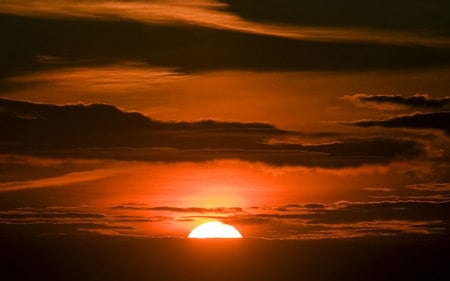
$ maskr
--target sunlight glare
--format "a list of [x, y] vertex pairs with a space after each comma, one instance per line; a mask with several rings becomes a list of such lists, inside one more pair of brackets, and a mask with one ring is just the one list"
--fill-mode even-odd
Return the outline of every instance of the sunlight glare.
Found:
[[236, 228], [230, 225], [217, 221], [212, 221], [210, 222], [204, 223], [198, 226], [192, 230], [188, 236], [188, 238], [242, 238], [242, 236]]

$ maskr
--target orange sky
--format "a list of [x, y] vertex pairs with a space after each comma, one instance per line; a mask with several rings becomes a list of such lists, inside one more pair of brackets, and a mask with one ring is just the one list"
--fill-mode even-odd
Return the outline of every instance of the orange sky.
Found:
[[450, 36], [446, 4], [424, 6], [422, 1], [410, 1], [407, 16], [398, 2], [382, 10], [372, 2], [364, 12], [355, 12], [361, 3], [330, 3], [318, 10], [315, 3], [306, 1], [283, 1], [283, 5], [261, 0], [257, 9], [248, 2], [201, 0], [188, 2], [175, 0], [141, 1], [40, 1], [8, 0], [0, 2], [0, 34], [3, 43], [0, 49], [0, 226], [26, 233], [36, 225], [52, 226], [70, 235], [98, 234], [118, 236], [183, 237], [200, 222], [217, 219], [235, 225], [247, 237], [299, 239], [449, 233], [450, 187], [449, 163], [450, 137]]

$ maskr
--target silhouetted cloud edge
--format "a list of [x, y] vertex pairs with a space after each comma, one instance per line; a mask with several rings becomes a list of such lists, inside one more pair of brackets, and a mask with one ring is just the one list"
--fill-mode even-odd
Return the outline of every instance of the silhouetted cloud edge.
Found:
[[435, 129], [444, 131], [448, 135], [450, 135], [450, 111], [441, 111], [443, 112], [421, 113], [416, 113], [408, 115], [403, 115], [396, 117], [387, 119], [379, 120], [365, 120], [349, 122], [343, 123], [349, 125], [361, 127], [376, 127], [374, 126], [389, 128], [400, 128], [423, 129]]
[[358, 94], [354, 94], [356, 95], [344, 96], [343, 99], [350, 101], [357, 104], [360, 103], [364, 103], [371, 104], [369, 103], [382, 104], [393, 104], [402, 105], [414, 108], [420, 108], [439, 109], [448, 108], [450, 105], [450, 97], [448, 96], [440, 98], [433, 98], [426, 94], [417, 94], [412, 96], [392, 95], [378, 95]]
[[172, 162], [195, 161], [206, 161], [222, 159], [237, 159], [253, 162], [261, 162], [278, 166], [344, 167], [368, 164], [383, 164], [398, 160], [418, 157], [426, 153], [422, 144], [413, 140], [387, 137], [374, 137], [337, 139], [332, 143], [309, 145], [279, 142], [271, 143], [269, 140], [302, 133], [282, 130], [270, 124], [257, 122], [249, 123], [206, 120], [191, 122], [165, 122], [152, 119], [140, 113], [123, 111], [111, 105], [99, 104], [85, 105], [81, 104], [67, 105], [53, 105], [0, 99], [0, 128], [3, 133], [0, 137], [0, 150], [9, 154], [24, 154], [47, 157], [86, 158]]

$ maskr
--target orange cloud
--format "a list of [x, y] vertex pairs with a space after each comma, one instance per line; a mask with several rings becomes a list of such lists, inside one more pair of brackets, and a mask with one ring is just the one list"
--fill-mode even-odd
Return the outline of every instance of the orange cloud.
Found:
[[[157, 107], [164, 99], [164, 97], [152, 95], [159, 88], [163, 85], [166, 87], [174, 81], [186, 79], [190, 76], [181, 74], [169, 68], [155, 67], [127, 61], [121, 63], [102, 66], [90, 67], [67, 67], [21, 75], [4, 79], [4, 83], [12, 85], [29, 85], [31, 86], [19, 89], [18, 88], [20, 99], [31, 100], [36, 100], [43, 102], [73, 103], [82, 101], [86, 102], [103, 103], [107, 100], [120, 104], [131, 109], [136, 109], [136, 105], [149, 103]], [[127, 105], [131, 103], [131, 107]]]
[[22, 181], [8, 182], [4, 182], [0, 183], [0, 193], [25, 189], [31, 189], [52, 187], [69, 185], [76, 184], [93, 181], [105, 178], [118, 173], [118, 170], [114, 169], [105, 169], [98, 169], [90, 171], [74, 172], [66, 174], [62, 176], [41, 179]]

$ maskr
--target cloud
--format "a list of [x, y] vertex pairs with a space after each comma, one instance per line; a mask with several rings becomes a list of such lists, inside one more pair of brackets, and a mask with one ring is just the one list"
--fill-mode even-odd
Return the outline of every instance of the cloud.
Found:
[[[29, 73], [4, 79], [2, 83], [6, 88], [13, 91], [18, 89], [22, 90], [27, 87], [32, 87], [33, 92], [41, 90], [51, 91], [59, 94], [63, 93], [72, 95], [78, 92], [80, 101], [93, 94], [100, 95], [114, 95], [118, 93], [131, 92], [138, 94], [147, 94], [155, 86], [172, 82], [181, 79], [186, 79], [189, 77], [180, 73], [171, 68], [158, 67], [149, 65], [142, 62], [127, 61], [123, 61], [115, 64], [72, 67], [61, 65], [56, 69], [51, 69], [33, 73]], [[82, 64], [84, 62], [72, 61], [68, 61], [67, 64]]]
[[450, 191], [450, 183], [435, 183], [431, 182], [429, 183], [421, 183], [408, 185], [406, 188], [414, 190], [423, 191], [433, 192], [437, 192]]
[[135, 236], [126, 233], [131, 232], [135, 229], [129, 226], [111, 225], [104, 223], [77, 222], [67, 223], [41, 222], [35, 222], [33, 223], [0, 223], [0, 236], [13, 237], [21, 236], [24, 237], [33, 237], [52, 236], [69, 235], [73, 236], [98, 235], [123, 236]]
[[396, 117], [388, 119], [380, 120], [365, 120], [350, 122], [345, 124], [361, 127], [372, 127], [376, 126], [388, 128], [401, 128], [424, 129], [435, 129], [442, 130], [450, 136], [450, 111], [442, 111], [444, 112], [424, 113], [416, 113], [409, 115], [403, 115]]
[[62, 159], [60, 158], [53, 158], [39, 157], [27, 155], [9, 154], [2, 154], [0, 157], [0, 165], [7, 165], [11, 166], [16, 165], [20, 165], [36, 167], [51, 167], [65, 165], [78, 165], [86, 167], [87, 165], [106, 164], [101, 162], [101, 161], [85, 159], [67, 158]]
[[21, 190], [26, 189], [31, 189], [53, 187], [65, 186], [70, 185], [93, 181], [108, 177], [118, 172], [118, 170], [104, 168], [106, 169], [97, 169], [90, 171], [72, 172], [61, 176], [48, 178], [38, 179], [32, 180], [22, 181], [0, 182], [0, 192], [8, 192]]
[[[332, 224], [355, 223], [377, 221], [395, 221], [399, 220], [404, 221], [446, 221], [450, 224], [450, 201], [443, 201], [431, 200], [404, 200], [369, 202], [354, 202], [344, 201], [327, 204], [310, 203], [304, 204], [292, 204], [271, 208], [244, 209], [245, 213], [224, 212], [229, 215], [220, 217], [229, 220], [241, 220], [254, 219], [295, 221], [307, 224]], [[184, 212], [189, 213], [188, 209]]]
[[[127, 112], [110, 105], [98, 104], [85, 105], [79, 104], [58, 106], [49, 104], [41, 104], [0, 99], [0, 128], [3, 132], [0, 139], [3, 144], [0, 149], [10, 154], [27, 154], [49, 157], [84, 158], [174, 162], [181, 161], [206, 161], [218, 159], [237, 159], [254, 162], [261, 162], [276, 166], [351, 167], [367, 164], [387, 163], [392, 161], [415, 158], [425, 153], [423, 145], [410, 140], [387, 138], [354, 138], [340, 139], [332, 143], [305, 145], [292, 143], [270, 142], [275, 138], [283, 138], [291, 135], [295, 136], [296, 132], [279, 129], [269, 123], [253, 122], [248, 123], [207, 120], [191, 122], [165, 122], [152, 119], [137, 112]], [[3, 190], [49, 184], [49, 180], [41, 183], [4, 183]], [[85, 178], [91, 179], [94, 174], [87, 173], [54, 179], [56, 185], [70, 178], [68, 182]]]
[[6, 127], [6, 121], [16, 122], [20, 125], [24, 126], [29, 123], [38, 127], [37, 130], [47, 127], [61, 126], [64, 122], [73, 126], [69, 130], [104, 130], [130, 128], [130, 130], [137, 129], [169, 130], [186, 129], [213, 130], [230, 130], [239, 132], [241, 130], [253, 132], [258, 132], [259, 130], [281, 134], [283, 131], [278, 129], [271, 125], [266, 123], [250, 123], [228, 122], [209, 120], [203, 120], [196, 122], [165, 122], [154, 120], [137, 112], [125, 112], [111, 105], [103, 104], [93, 104], [89, 105], [79, 104], [63, 105], [61, 106], [49, 104], [34, 103], [4, 99], [0, 99], [0, 111], [2, 119], [2, 125]]
[[116, 215], [118, 216], [113, 216], [113, 218], [114, 222], [118, 222], [123, 223], [123, 222], [128, 223], [142, 223], [157, 222], [161, 222], [167, 220], [172, 220], [172, 218], [168, 217], [158, 217], [152, 216], [151, 218], [142, 216], [122, 215]]
[[397, 105], [401, 105], [416, 108], [443, 109], [450, 107], [450, 97], [436, 98], [432, 98], [426, 94], [417, 94], [409, 97], [405, 97], [400, 95], [374, 95], [360, 94], [356, 94], [351, 96], [345, 96], [344, 99], [348, 100], [356, 104], [360, 104], [360, 103], [372, 105], [385, 104]]
[[363, 203], [355, 202], [348, 202], [338, 203], [335, 208], [331, 208], [322, 212], [312, 213], [302, 216], [308, 220], [308, 223], [341, 223], [358, 222], [384, 220], [401, 220], [418, 221], [435, 220], [450, 221], [450, 201], [443, 202], [423, 201], [387, 201], [385, 202], [373, 202]]
[[62, 212], [43, 210], [17, 210], [13, 211], [0, 211], [0, 221], [5, 222], [20, 222], [42, 220], [51, 220], [78, 219], [82, 220], [97, 219], [103, 219], [105, 216], [101, 214], [81, 212]]
[[393, 191], [392, 188], [375, 187], [366, 187], [368, 188], [364, 188], [362, 189], [368, 191], [373, 192], [389, 192]]
[[[167, 206], [155, 206], [129, 203], [112, 207], [113, 213], [107, 215], [96, 212], [87, 207], [58, 207], [36, 208], [20, 208], [0, 211], [0, 233], [7, 234], [11, 231], [29, 235], [56, 234], [64, 233], [74, 235], [79, 235], [86, 231], [91, 234], [99, 235], [148, 235], [148, 231], [140, 227], [144, 224], [146, 228], [151, 224], [163, 222], [172, 223], [179, 222], [191, 224], [199, 220], [210, 219], [219, 220], [234, 225], [239, 229], [245, 229], [250, 238], [254, 227], [259, 235], [266, 238], [299, 239], [342, 238], [369, 236], [399, 236], [411, 234], [429, 235], [450, 233], [450, 201], [435, 201], [431, 200], [414, 200], [371, 202], [352, 202], [344, 201], [326, 204], [317, 203], [289, 204], [277, 207], [255, 207], [251, 208], [231, 207], [208, 208], [196, 206], [185, 207]], [[172, 212], [174, 216], [149, 215], [143, 215], [141, 211], [156, 212]]]
[[226, 10], [240, 15], [244, 18], [255, 21], [264, 22], [274, 22], [288, 24], [334, 26], [364, 26], [370, 28], [381, 28], [415, 30], [438, 30], [444, 33], [449, 31], [449, 23], [446, 12], [450, 7], [449, 2], [440, 0], [433, 2], [433, 5], [424, 5], [422, 0], [399, 0], [388, 3], [383, 1], [382, 5], [376, 1], [367, 1], [349, 0], [338, 2], [327, 2], [325, 6], [323, 2], [307, 1], [275, 0], [249, 0], [245, 1], [237, 0], [222, 0], [220, 1], [228, 4]]
[[38, 208], [26, 207], [4, 210], [0, 211], [0, 235], [20, 235], [25, 236], [60, 235], [102, 235], [125, 236], [132, 236], [136, 235], [135, 228], [132, 223], [144, 223], [153, 222], [153, 220], [143, 218], [143, 217], [136, 218], [121, 216], [109, 216], [95, 212], [91, 208], [82, 206], [69, 207], [51, 206], [50, 207]]
[[17, 1], [1, 1], [0, 9], [4, 13], [33, 17], [43, 17], [58, 18], [65, 17], [84, 18], [100, 20], [109, 20], [126, 19], [153, 25], [158, 24], [187, 24], [246, 33], [282, 37], [299, 40], [318, 41], [351, 41], [406, 45], [415, 44], [419, 45], [445, 47], [450, 46], [450, 38], [408, 32], [354, 28], [335, 28], [300, 26], [284, 24], [276, 24], [248, 21], [223, 9], [226, 5], [217, 1], [209, 0], [199, 0], [189, 4], [178, 1], [170, 0], [146, 2], [142, 1], [115, 1], [111, 2], [97, 1], [81, 1], [65, 0], [56, 2], [43, 0], [35, 1], [15, 0]]
[[[450, 62], [450, 53], [448, 48], [437, 48], [418, 45], [398, 44], [385, 45], [376, 43], [332, 40], [297, 40], [290, 38], [238, 32], [228, 29], [214, 29], [198, 25], [168, 24], [145, 24], [116, 17], [103, 20], [94, 20], [87, 18], [68, 18], [21, 17], [0, 13], [2, 44], [0, 48], [0, 79], [32, 71], [53, 69], [76, 66], [95, 67], [130, 61], [141, 61], [154, 66], [160, 66], [167, 69], [188, 72], [223, 70], [277, 70], [318, 71], [343, 70], [406, 69], [421, 67], [448, 66]], [[0, 86], [3, 92], [10, 87], [24, 87], [34, 85], [24, 83], [12, 85]], [[330, 37], [344, 38], [349, 36], [333, 32]], [[103, 85], [97, 85], [100, 90], [108, 88]], [[42, 58], [59, 58], [54, 61]], [[254, 51], [254, 46], [258, 46], [258, 52]], [[142, 87], [150, 85], [146, 81]], [[80, 42], [89, 42], [89, 44], [80, 44]], [[125, 83], [118, 83], [122, 88]], [[30, 4], [28, 0], [24, 6]], [[95, 11], [102, 11], [101, 7]]]
[[246, 213], [240, 214], [225, 214], [221, 216], [202, 215], [192, 216], [183, 216], [182, 219], [216, 219], [236, 226], [240, 229], [246, 229], [250, 231], [253, 227], [258, 230], [258, 234], [265, 238], [302, 239], [343, 238], [370, 236], [398, 236], [414, 234], [423, 235], [445, 235], [450, 233], [450, 201], [435, 201], [431, 200], [417, 200], [369, 202], [349, 202], [345, 201], [327, 204], [308, 203], [304, 204], [291, 204], [270, 208], [251, 208], [245, 209]]
[[163, 206], [159, 206], [153, 207], [145, 205], [127, 204], [114, 206], [113, 205], [112, 209], [117, 210], [135, 210], [158, 211], [170, 212], [181, 213], [221, 213], [225, 214], [232, 213], [242, 213], [243, 209], [239, 207], [217, 207], [213, 208], [197, 207], [183, 207]]

